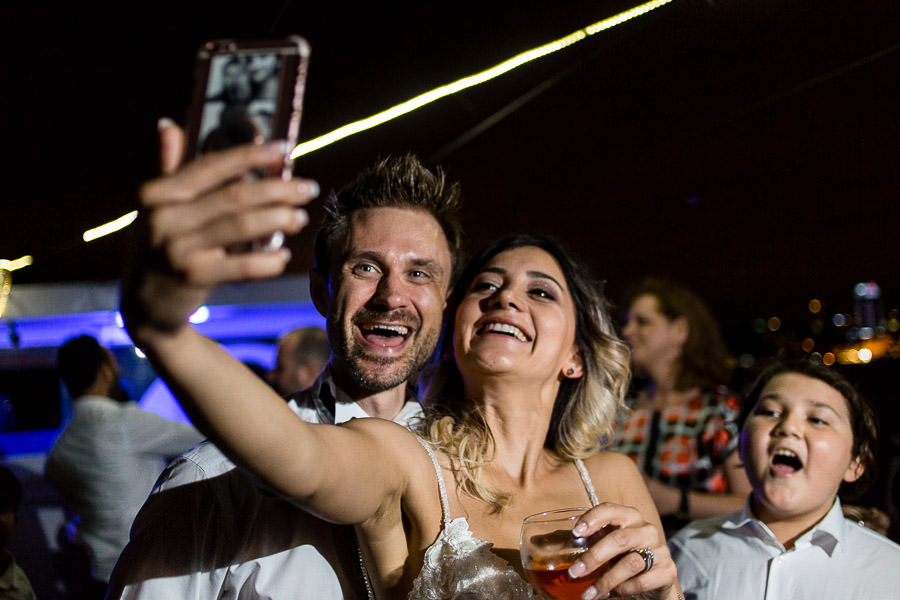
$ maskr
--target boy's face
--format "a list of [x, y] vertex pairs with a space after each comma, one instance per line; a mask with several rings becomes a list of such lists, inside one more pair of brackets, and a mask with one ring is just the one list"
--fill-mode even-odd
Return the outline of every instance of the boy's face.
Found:
[[862, 467], [852, 455], [853, 436], [847, 403], [841, 393], [823, 381], [802, 374], [789, 372], [774, 376], [764, 388], [755, 407], [745, 423], [741, 439], [741, 455], [753, 489], [753, 509], [756, 516], [765, 522], [790, 519], [804, 522], [810, 526], [827, 514], [842, 481], [853, 481], [862, 475]]

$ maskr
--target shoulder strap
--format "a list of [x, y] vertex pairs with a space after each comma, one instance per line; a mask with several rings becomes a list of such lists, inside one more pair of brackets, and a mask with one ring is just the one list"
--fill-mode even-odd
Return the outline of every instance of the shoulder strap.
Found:
[[591, 478], [582, 460], [580, 459], [575, 459], [574, 462], [577, 469], [581, 477], [591, 502], [592, 506], [597, 506], [599, 503]]
[[417, 435], [416, 438], [426, 451], [431, 459], [435, 470], [440, 492], [443, 517], [443, 523], [445, 528], [450, 522], [450, 517], [449, 504], [441, 469], [433, 450], [427, 442]]

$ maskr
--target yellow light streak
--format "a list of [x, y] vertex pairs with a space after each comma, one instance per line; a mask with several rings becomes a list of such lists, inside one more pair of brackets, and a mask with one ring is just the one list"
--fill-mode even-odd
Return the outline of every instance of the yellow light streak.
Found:
[[300, 144], [292, 151], [290, 158], [295, 159], [345, 138], [389, 121], [442, 98], [488, 81], [522, 65], [581, 41], [589, 36], [611, 28], [669, 3], [674, 0], [653, 0], [578, 30], [557, 40], [536, 48], [526, 51], [491, 68], [439, 87], [364, 119], [350, 123], [323, 135]]
[[137, 217], [137, 211], [133, 211], [112, 221], [84, 232], [82, 237], [84, 242], [89, 242], [124, 228], [131, 224]]
[[13, 271], [29, 266], [33, 263], [33, 256], [27, 255], [14, 260], [0, 259], [0, 270]]
[[[350, 123], [323, 135], [299, 144], [291, 153], [290, 158], [295, 159], [350, 136], [372, 128], [406, 114], [442, 98], [488, 81], [506, 73], [522, 65], [572, 45], [585, 39], [590, 36], [609, 29], [672, 2], [674, 0], [652, 0], [576, 31], [557, 40], [519, 54], [484, 71], [463, 78], [419, 95], [411, 99], [361, 120]], [[83, 241], [89, 242], [124, 228], [135, 220], [137, 215], [136, 210], [111, 222], [84, 232]]]

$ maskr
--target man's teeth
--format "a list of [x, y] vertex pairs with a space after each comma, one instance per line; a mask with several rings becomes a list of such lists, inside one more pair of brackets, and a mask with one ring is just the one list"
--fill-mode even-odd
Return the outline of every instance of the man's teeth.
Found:
[[775, 455], [782, 456], [792, 457], [796, 458], [797, 454], [794, 452], [788, 449], [777, 449], [774, 453]]
[[406, 336], [409, 332], [409, 328], [404, 326], [396, 325], [375, 325], [371, 327], [371, 330], [378, 332], [389, 332], [398, 335], [402, 336]]
[[528, 340], [525, 335], [516, 327], [510, 324], [498, 323], [489, 323], [486, 328], [487, 331], [501, 333], [511, 335], [520, 341], [524, 342]]

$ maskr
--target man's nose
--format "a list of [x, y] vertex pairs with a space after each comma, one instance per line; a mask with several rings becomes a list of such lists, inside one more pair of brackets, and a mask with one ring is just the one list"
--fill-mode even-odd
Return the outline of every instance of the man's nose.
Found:
[[373, 302], [379, 306], [393, 308], [405, 305], [407, 297], [404, 285], [399, 276], [387, 272], [379, 281], [372, 299]]

